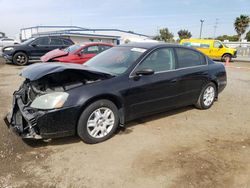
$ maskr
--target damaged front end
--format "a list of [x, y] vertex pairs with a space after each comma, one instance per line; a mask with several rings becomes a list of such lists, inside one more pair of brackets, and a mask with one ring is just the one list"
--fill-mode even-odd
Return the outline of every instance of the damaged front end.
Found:
[[[9, 127], [13, 128], [16, 133], [23, 138], [42, 139], [53, 138], [57, 137], [75, 135], [75, 126], [77, 122], [77, 117], [78, 107], [70, 105], [64, 106], [64, 103], [67, 99], [68, 95], [67, 91], [71, 90], [71, 89], [109, 78], [106, 74], [101, 74], [85, 70], [68, 68], [63, 65], [59, 65], [53, 66], [54, 70], [43, 71], [45, 70], [43, 66], [48, 66], [45, 64], [39, 66], [35, 65], [36, 70], [29, 67], [29, 72], [25, 68], [21, 75], [25, 77], [26, 79], [18, 90], [13, 93], [13, 104], [11, 112], [7, 115], [5, 120]], [[36, 69], [42, 66], [43, 75]], [[39, 74], [34, 74], [35, 70]], [[51, 65], [49, 65], [50, 69]], [[59, 67], [63, 66], [63, 68]], [[67, 97], [60, 97], [65, 96]]]
[[41, 139], [40, 132], [37, 126], [37, 118], [42, 115], [42, 112], [38, 112], [38, 111], [30, 107], [30, 105], [32, 101], [30, 98], [29, 91], [30, 93], [29, 85], [26, 80], [17, 92], [16, 90], [13, 95], [13, 100], [11, 112], [7, 115], [5, 120], [7, 120], [8, 126], [14, 129], [14, 133], [15, 132], [23, 138], [28, 138]]

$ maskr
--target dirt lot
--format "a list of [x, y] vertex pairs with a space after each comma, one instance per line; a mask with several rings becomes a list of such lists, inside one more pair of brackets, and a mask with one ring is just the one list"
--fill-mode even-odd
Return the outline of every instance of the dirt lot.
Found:
[[88, 145], [80, 141], [77, 137], [73, 137], [54, 140], [48, 143], [38, 142], [25, 142], [6, 128], [3, 118], [11, 106], [12, 93], [20, 84], [22, 80], [18, 75], [22, 67], [0, 64], [0, 187], [200, 187], [250, 187], [250, 63], [236, 63], [232, 64], [227, 68], [228, 74], [228, 86], [211, 109], [203, 111], [190, 107], [183, 108], [169, 112], [156, 115], [129, 123], [127, 129], [120, 131], [111, 139], [103, 143], [95, 145]]

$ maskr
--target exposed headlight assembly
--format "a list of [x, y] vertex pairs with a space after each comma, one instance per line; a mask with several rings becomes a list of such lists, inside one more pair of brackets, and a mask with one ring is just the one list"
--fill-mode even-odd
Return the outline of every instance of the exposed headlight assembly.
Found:
[[40, 109], [44, 110], [55, 109], [63, 107], [63, 106], [69, 95], [68, 93], [64, 92], [55, 92], [47, 94], [38, 97], [31, 103], [31, 107], [33, 108]]

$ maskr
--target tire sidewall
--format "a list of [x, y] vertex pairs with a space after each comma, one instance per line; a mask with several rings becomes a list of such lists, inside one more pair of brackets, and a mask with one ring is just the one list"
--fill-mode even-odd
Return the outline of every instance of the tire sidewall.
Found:
[[[15, 64], [20, 66], [27, 65], [27, 64], [29, 60], [28, 56], [26, 56], [28, 55], [22, 52], [17, 52], [13, 57], [13, 61]], [[17, 62], [17, 60], [16, 60], [18, 55], [21, 55], [26, 57], [26, 61], [23, 63], [22, 64]]]
[[[119, 124], [119, 119], [118, 110], [114, 103], [108, 100], [99, 100], [95, 102], [94, 102], [87, 107], [85, 109], [82, 113], [79, 119], [77, 127], [77, 133], [80, 138], [85, 142], [89, 144], [93, 144], [97, 143], [102, 142], [112, 137], [112, 136], [116, 130]], [[89, 134], [87, 128], [87, 122], [90, 116], [96, 109], [101, 108], [101, 107], [105, 107], [110, 109], [114, 113], [115, 121], [112, 130], [105, 136], [101, 138], [95, 138], [90, 135]]]
[[[209, 109], [213, 104], [215, 100], [217, 94], [217, 90], [215, 84], [214, 83], [210, 83], [206, 85], [203, 89], [201, 93], [200, 100], [199, 98], [200, 102], [200, 105], [202, 109]], [[214, 88], [215, 94], [214, 92], [214, 97], [212, 103], [208, 106], [204, 104], [204, 100], [203, 99], [205, 91], [209, 86], [210, 88], [210, 86]]]

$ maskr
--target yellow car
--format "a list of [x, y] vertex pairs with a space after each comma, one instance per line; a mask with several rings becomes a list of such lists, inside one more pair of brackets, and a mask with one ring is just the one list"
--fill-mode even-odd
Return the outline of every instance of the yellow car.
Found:
[[180, 44], [191, 47], [195, 48], [211, 58], [211, 59], [224, 61], [229, 60], [230, 62], [232, 58], [236, 58], [237, 52], [237, 50], [236, 49], [227, 47], [227, 46], [220, 41], [218, 40], [199, 39], [184, 39], [180, 41]]

